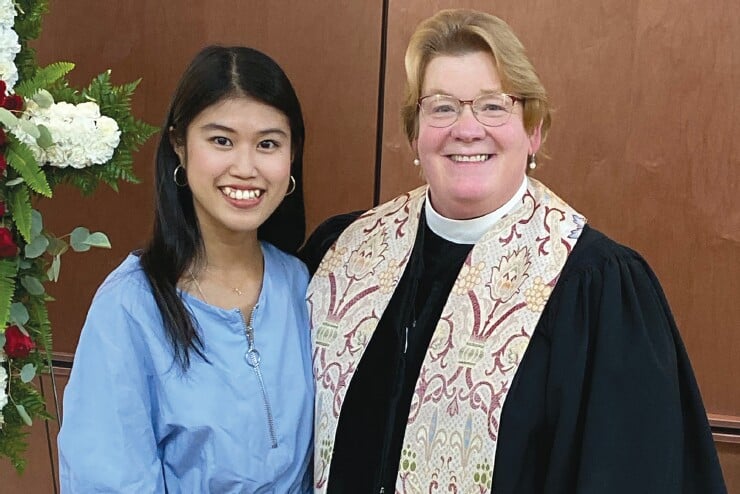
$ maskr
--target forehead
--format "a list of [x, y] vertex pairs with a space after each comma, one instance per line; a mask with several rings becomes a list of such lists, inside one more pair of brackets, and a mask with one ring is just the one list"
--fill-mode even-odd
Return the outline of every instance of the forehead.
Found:
[[262, 102], [249, 97], [241, 96], [225, 98], [203, 109], [191, 123], [190, 128], [194, 129], [213, 124], [228, 127], [238, 131], [257, 131], [274, 128], [289, 132], [289, 122], [287, 117], [279, 110]]
[[439, 92], [453, 95], [462, 98], [474, 97], [480, 93], [501, 90], [502, 86], [493, 57], [490, 53], [479, 51], [457, 55], [440, 55], [433, 58], [428, 62], [423, 75], [422, 88], [423, 95]]

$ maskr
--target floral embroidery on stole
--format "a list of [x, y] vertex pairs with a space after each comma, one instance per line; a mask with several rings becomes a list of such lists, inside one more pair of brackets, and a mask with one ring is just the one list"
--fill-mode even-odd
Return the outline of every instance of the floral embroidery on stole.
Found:
[[[527, 191], [520, 206], [496, 223], [471, 250], [453, 286], [427, 351], [412, 400], [395, 490], [401, 493], [449, 492], [490, 492], [501, 411], [512, 380], [557, 279], [587, 220], [539, 182], [529, 177]], [[324, 258], [310, 284], [307, 296], [312, 327], [314, 375], [317, 383], [315, 465], [315, 492], [325, 493], [339, 413], [352, 376], [406, 266], [413, 246], [426, 190], [425, 185], [364, 214], [346, 229]]]

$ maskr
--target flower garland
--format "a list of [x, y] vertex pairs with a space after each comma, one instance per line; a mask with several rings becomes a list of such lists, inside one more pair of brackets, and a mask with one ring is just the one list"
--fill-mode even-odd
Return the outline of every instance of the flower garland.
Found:
[[36, 418], [49, 419], [44, 399], [33, 384], [36, 377], [49, 370], [51, 359], [51, 329], [46, 308], [47, 296], [44, 283], [58, 281], [62, 256], [69, 248], [80, 253], [94, 247], [110, 248], [106, 234], [79, 227], [63, 237], [56, 237], [44, 228], [42, 214], [31, 205], [34, 198], [52, 198], [54, 185], [67, 182], [87, 194], [103, 182], [116, 190], [120, 181], [137, 182], [133, 169], [133, 153], [157, 130], [131, 115], [130, 101], [139, 81], [117, 86], [111, 84], [109, 71], [99, 75], [82, 92], [70, 87], [65, 76], [75, 65], [62, 61], [42, 68], [37, 66], [34, 53], [26, 44], [40, 33], [40, 18], [46, 10], [48, 0], [0, 0], [0, 457], [7, 457], [19, 472], [25, 466], [26, 429]]

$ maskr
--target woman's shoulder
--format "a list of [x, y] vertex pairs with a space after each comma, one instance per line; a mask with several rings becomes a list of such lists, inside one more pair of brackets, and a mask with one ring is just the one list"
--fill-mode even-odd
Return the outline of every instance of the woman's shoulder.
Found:
[[598, 230], [586, 224], [563, 269], [562, 276], [576, 275], [584, 271], [601, 270], [614, 263], [629, 264], [635, 264], [649, 269], [646, 261], [640, 254], [631, 248], [617, 242]]
[[139, 254], [135, 253], [130, 253], [105, 279], [97, 290], [93, 300], [93, 304], [108, 301], [114, 302], [118, 305], [137, 304], [142, 303], [142, 298], [152, 299], [151, 288], [140, 262]]
[[146, 285], [147, 281], [137, 253], [133, 252], [127, 255], [118, 266], [109, 273], [99, 288], [99, 290], [116, 290], [127, 284], [132, 283], [136, 286]]
[[348, 213], [332, 216], [319, 225], [310, 236], [298, 253], [299, 257], [308, 268], [309, 273], [313, 274], [317, 269], [321, 261], [326, 253], [336, 241], [343, 232], [362, 215], [367, 211], [359, 210]]
[[267, 242], [262, 242], [263, 253], [266, 258], [266, 265], [273, 270], [272, 274], [280, 277], [290, 282], [305, 286], [308, 282], [308, 271], [306, 266], [302, 260], [295, 256], [281, 250], [277, 247]]

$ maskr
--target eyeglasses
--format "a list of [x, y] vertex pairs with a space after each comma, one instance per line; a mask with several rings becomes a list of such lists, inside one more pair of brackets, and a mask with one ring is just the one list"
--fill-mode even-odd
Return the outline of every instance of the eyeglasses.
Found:
[[465, 104], [469, 104], [474, 116], [481, 124], [494, 127], [501, 126], [507, 123], [517, 101], [523, 102], [524, 98], [502, 93], [488, 93], [471, 100], [461, 100], [452, 96], [441, 94], [435, 94], [422, 97], [417, 101], [422, 114], [432, 127], [442, 128], [450, 126], [458, 120]]

